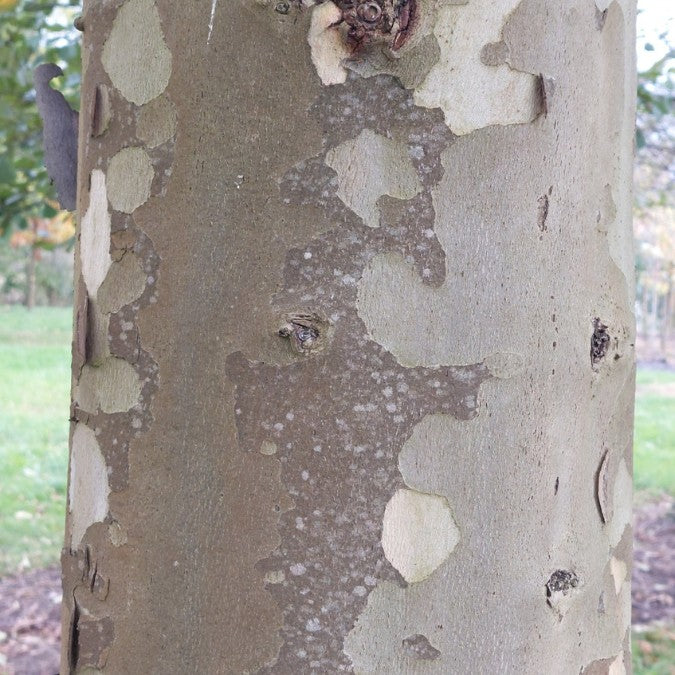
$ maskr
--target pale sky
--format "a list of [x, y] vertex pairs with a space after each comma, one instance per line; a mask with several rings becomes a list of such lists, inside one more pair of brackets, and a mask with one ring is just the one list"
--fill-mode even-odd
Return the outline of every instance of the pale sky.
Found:
[[[671, 47], [675, 46], [675, 0], [638, 0], [637, 34], [638, 38], [637, 52], [638, 70], [644, 70], [666, 53], [667, 47], [659, 37], [664, 31], [668, 33], [667, 40]], [[648, 52], [644, 50], [644, 45], [647, 41], [654, 46], [655, 51]]]

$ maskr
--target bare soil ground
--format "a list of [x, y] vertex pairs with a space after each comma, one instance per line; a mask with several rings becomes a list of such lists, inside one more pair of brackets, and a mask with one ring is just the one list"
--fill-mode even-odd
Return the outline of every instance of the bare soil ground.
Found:
[[[11, 675], [56, 675], [59, 669], [60, 617], [61, 588], [59, 570], [55, 567], [0, 579], [0, 673]], [[660, 624], [666, 626], [675, 626], [675, 499], [665, 496], [636, 508], [635, 523], [633, 585], [633, 624], [638, 625]]]

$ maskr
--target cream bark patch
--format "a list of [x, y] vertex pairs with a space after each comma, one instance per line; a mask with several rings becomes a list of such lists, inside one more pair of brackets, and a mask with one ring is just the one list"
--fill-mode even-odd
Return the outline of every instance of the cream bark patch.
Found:
[[131, 213], [149, 198], [154, 172], [150, 158], [142, 148], [132, 147], [120, 150], [110, 161], [108, 169], [108, 194], [110, 202], [114, 209], [127, 213]]
[[608, 528], [609, 543], [614, 548], [619, 542], [626, 526], [632, 522], [632, 512], [630, 496], [632, 493], [632, 478], [628, 470], [625, 460], [621, 458], [619, 465], [613, 488], [613, 498], [614, 510]]
[[111, 357], [102, 361], [100, 366], [85, 365], [74, 393], [74, 398], [83, 410], [93, 413], [99, 409], [106, 413], [125, 412], [138, 403], [141, 390], [141, 384], [135, 370], [131, 364], [122, 359]]
[[610, 561], [610, 571], [614, 581], [615, 591], [617, 595], [619, 594], [627, 575], [627, 566], [625, 562], [613, 556]]
[[441, 50], [440, 57], [424, 81], [415, 91], [415, 102], [421, 106], [442, 108], [448, 125], [455, 134], [462, 135], [489, 125], [505, 125], [531, 122], [540, 112], [540, 100], [537, 76], [514, 70], [505, 63], [494, 66], [485, 65], [481, 59], [481, 51], [486, 44], [500, 41], [502, 27], [509, 15], [518, 5], [521, 0], [472, 0], [467, 5], [445, 6], [440, 9], [434, 32]]
[[408, 582], [419, 582], [431, 575], [448, 557], [459, 541], [459, 531], [454, 521], [450, 507], [446, 499], [441, 496], [422, 493], [413, 490], [401, 489], [396, 492], [385, 508], [382, 537], [382, 544], [386, 557]]
[[624, 660], [624, 654], [622, 651], [610, 665], [608, 671], [608, 675], [626, 675], [627, 672]]
[[78, 547], [87, 528], [94, 523], [102, 521], [107, 515], [109, 490], [106, 464], [93, 430], [83, 424], [77, 424], [72, 437], [68, 505], [71, 516], [71, 534], [70, 547], [73, 549]]
[[91, 174], [90, 202], [86, 212], [81, 221], [80, 248], [80, 254], [83, 278], [90, 298], [96, 298], [97, 292], [107, 273], [112, 263], [110, 251], [111, 220], [108, 205], [105, 174], [101, 170], [95, 169]]
[[337, 25], [341, 20], [343, 12], [332, 2], [328, 1], [317, 6], [313, 9], [308, 39], [311, 51], [311, 58], [317, 73], [324, 85], [342, 84], [346, 81], [347, 71], [341, 63], [352, 54], [344, 41]]
[[103, 49], [102, 63], [113, 84], [127, 100], [138, 105], [146, 103], [160, 95], [167, 87], [171, 71], [171, 54], [164, 41], [159, 14], [152, 0], [128, 0], [120, 9], [114, 21], [112, 29]]
[[365, 128], [357, 138], [349, 140], [330, 150], [326, 156], [326, 164], [338, 173], [339, 188], [337, 194], [344, 204], [361, 217], [369, 227], [379, 227], [379, 210], [376, 201], [385, 194], [400, 199], [410, 199], [422, 190], [416, 171], [409, 158], [406, 145], [387, 138]]

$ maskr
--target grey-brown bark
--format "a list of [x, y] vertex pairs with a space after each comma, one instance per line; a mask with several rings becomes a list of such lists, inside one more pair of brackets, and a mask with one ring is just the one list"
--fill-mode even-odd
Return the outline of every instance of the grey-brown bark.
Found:
[[382, 5], [383, 20], [364, 38], [345, 4], [301, 5], [245, 1], [211, 5], [131, 0], [85, 4], [79, 179], [80, 232], [68, 528], [64, 556], [64, 671], [91, 667], [114, 673], [507, 672], [621, 672], [629, 667], [630, 472], [633, 348], [630, 182], [633, 79], [631, 3], [513, 1]]

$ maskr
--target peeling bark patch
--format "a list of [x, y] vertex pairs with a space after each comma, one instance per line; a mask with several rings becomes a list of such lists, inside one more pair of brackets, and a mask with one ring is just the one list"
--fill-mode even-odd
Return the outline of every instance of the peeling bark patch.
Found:
[[109, 36], [104, 45], [102, 56], [102, 63], [113, 84], [127, 100], [138, 105], [146, 103], [160, 95], [167, 87], [171, 71], [171, 54], [164, 41], [159, 14], [152, 0], [128, 0], [120, 8], [115, 19]]
[[108, 201], [105, 174], [96, 168], [91, 174], [90, 201], [86, 212], [81, 221], [80, 246], [80, 256], [84, 281], [90, 298], [96, 298], [98, 289], [105, 277], [112, 262], [109, 251], [110, 245], [111, 219], [108, 207]]
[[496, 49], [486, 46], [501, 42], [501, 32], [505, 21], [521, 0], [502, 0], [489, 2], [477, 0], [464, 5], [445, 5], [439, 9], [434, 32], [441, 49], [440, 57], [421, 86], [415, 90], [415, 100], [420, 105], [432, 108], [439, 107], [445, 112], [446, 124], [459, 136], [490, 125], [508, 125], [533, 121], [541, 111], [538, 78], [530, 73], [515, 70], [505, 63], [487, 66], [481, 57], [485, 54], [490, 61]]
[[433, 647], [426, 636], [420, 634], [416, 634], [406, 637], [402, 642], [402, 646], [404, 655], [410, 658], [420, 660], [435, 660], [442, 654], [439, 650]]
[[154, 170], [149, 155], [141, 148], [123, 148], [110, 160], [108, 168], [108, 194], [112, 208], [125, 213], [130, 213], [147, 201], [150, 196], [152, 183], [154, 176]]
[[407, 489], [397, 491], [386, 506], [382, 531], [382, 545], [385, 555], [394, 568], [398, 570], [407, 582], [412, 583], [420, 582], [432, 574], [448, 557], [459, 541], [459, 531], [455, 523], [447, 499], [438, 495], [427, 494]]
[[308, 41], [311, 51], [311, 59], [321, 80], [324, 85], [332, 85], [344, 83], [347, 77], [347, 70], [341, 63], [351, 55], [351, 50], [345, 43], [338, 27], [342, 17], [342, 12], [336, 4], [328, 0], [313, 9], [308, 37]]
[[126, 412], [138, 403], [141, 391], [141, 383], [137, 373], [133, 366], [125, 360], [113, 357], [105, 359], [99, 366], [85, 365], [74, 393], [74, 398], [81, 409], [93, 413], [100, 409], [104, 413]]
[[596, 317], [593, 322], [593, 333], [591, 339], [591, 348], [590, 352], [591, 362], [594, 366], [605, 357], [608, 351], [611, 338], [608, 330], [608, 326], [602, 323], [600, 319]]
[[403, 200], [413, 198], [422, 188], [413, 165], [408, 155], [407, 146], [365, 129], [357, 138], [346, 141], [328, 152], [325, 161], [338, 175], [338, 197], [370, 227], [379, 227], [379, 212], [376, 201], [385, 194]]
[[[370, 259], [385, 250], [406, 256], [427, 284], [444, 279], [443, 253], [435, 240], [430, 189], [442, 175], [439, 153], [451, 138], [439, 111], [416, 110], [409, 95], [391, 77], [379, 76], [366, 82], [351, 74], [344, 86], [325, 88], [311, 111], [326, 129], [326, 152], [366, 128], [405, 144], [423, 191], [410, 200], [380, 198], [380, 228], [370, 228], [336, 196], [337, 182], [321, 156], [298, 164], [280, 181], [281, 198], [288, 203], [320, 211], [334, 226], [301, 248], [288, 251], [282, 289], [272, 298], [272, 306], [287, 318], [301, 312], [329, 318], [333, 332], [328, 346], [308, 359], [298, 352], [292, 363], [285, 365], [248, 361], [241, 353], [229, 356], [227, 375], [235, 384], [235, 411], [240, 448], [256, 454], [274, 444], [284, 486], [295, 507], [279, 514], [280, 547], [257, 565], [263, 574], [284, 581], [267, 586], [283, 612], [282, 647], [275, 663], [263, 669], [261, 673], [335, 672], [352, 668], [342, 649], [343, 641], [361, 613], [373, 588], [386, 578], [402, 586], [406, 583], [379, 547], [386, 506], [396, 491], [405, 488], [398, 467], [398, 455], [419, 418], [434, 412], [469, 420], [476, 414], [479, 385], [492, 376], [484, 364], [431, 368], [402, 366], [380, 345], [370, 339], [356, 311], [357, 283]], [[327, 508], [317, 506], [318, 495], [330, 495]], [[396, 638], [397, 647], [410, 630]]]
[[68, 509], [71, 514], [70, 547], [75, 548], [79, 545], [86, 530], [93, 523], [102, 521], [108, 513], [108, 498], [109, 490], [106, 464], [94, 432], [83, 424], [77, 424], [73, 433], [71, 448], [70, 473], [68, 499]]
[[546, 596], [548, 605], [553, 609], [561, 620], [569, 608], [573, 594], [580, 585], [580, 580], [575, 572], [568, 570], [556, 570], [551, 576], [546, 584]]

